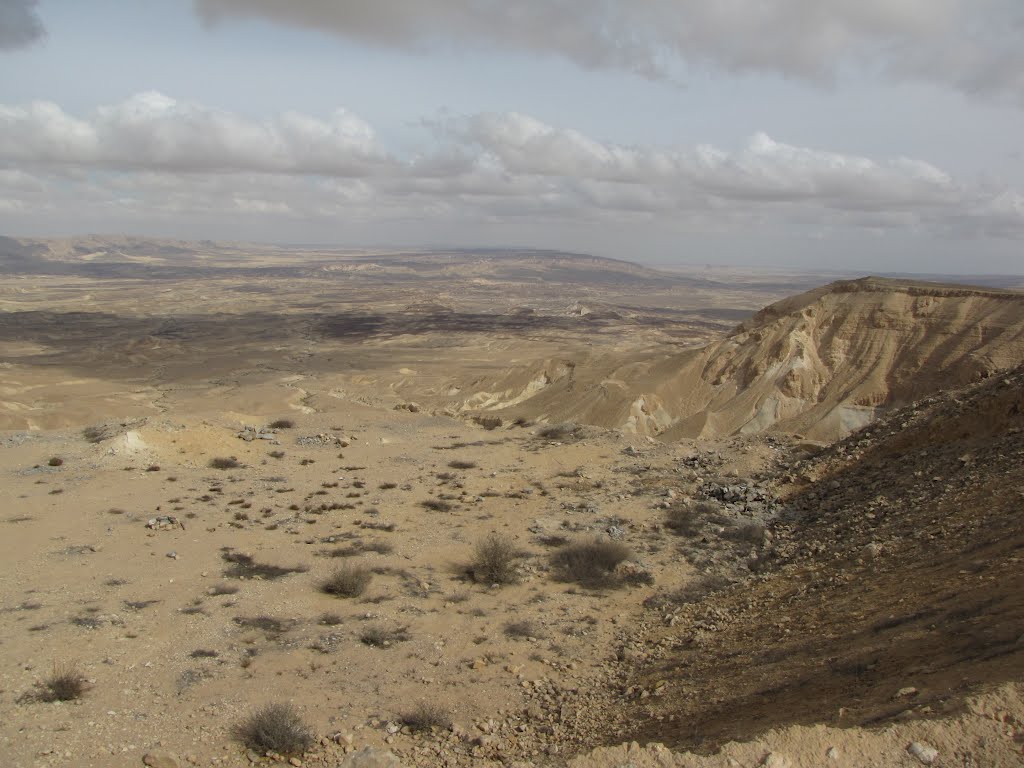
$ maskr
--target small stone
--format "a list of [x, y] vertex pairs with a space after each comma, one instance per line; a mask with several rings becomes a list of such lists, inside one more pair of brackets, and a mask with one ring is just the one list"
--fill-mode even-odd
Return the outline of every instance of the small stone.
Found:
[[914, 757], [924, 765], [931, 765], [938, 759], [938, 750], [924, 742], [912, 742], [907, 749], [908, 753]]
[[789, 768], [789, 763], [783, 756], [776, 753], [769, 753], [764, 758], [760, 764], [765, 768]]
[[295, 757], [291, 757], [289, 760], [289, 763], [297, 768], [301, 768], [303, 764], [299, 758]]
[[831, 760], [839, 760], [839, 752], [836, 747], [832, 746], [826, 752], [826, 757]]
[[903, 698], [915, 696], [918, 694], [918, 688], [911, 686], [900, 688], [895, 697], [896, 698]]
[[182, 768], [178, 758], [174, 753], [165, 751], [153, 751], [144, 754], [142, 760], [143, 764], [152, 768]]

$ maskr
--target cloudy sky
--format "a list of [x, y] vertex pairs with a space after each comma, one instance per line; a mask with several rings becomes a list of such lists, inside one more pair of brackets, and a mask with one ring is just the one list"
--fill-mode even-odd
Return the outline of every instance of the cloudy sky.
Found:
[[95, 232], [299, 243], [553, 247], [649, 262], [809, 266], [883, 271], [1024, 273], [1024, 3], [1017, 0], [436, 0], [0, 0], [0, 234], [49, 235]]

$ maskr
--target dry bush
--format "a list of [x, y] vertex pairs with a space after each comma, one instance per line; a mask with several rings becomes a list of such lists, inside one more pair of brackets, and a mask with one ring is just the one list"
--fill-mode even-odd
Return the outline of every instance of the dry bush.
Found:
[[285, 703], [268, 704], [257, 710], [233, 728], [233, 736], [246, 746], [262, 755], [270, 751], [287, 756], [297, 756], [308, 750], [314, 744], [314, 735], [311, 729], [304, 723], [293, 705]]
[[48, 466], [53, 467], [58, 467], [64, 465], [64, 461], [61, 457], [53, 456], [48, 461]]
[[472, 579], [478, 583], [491, 584], [510, 584], [516, 581], [515, 561], [520, 556], [510, 538], [493, 532], [476, 544], [473, 560], [467, 569]]
[[360, 641], [364, 644], [372, 647], [383, 648], [387, 648], [398, 642], [403, 642], [411, 639], [407, 627], [401, 627], [390, 629], [378, 626], [366, 628], [359, 636]]
[[448, 467], [452, 469], [463, 470], [475, 469], [478, 466], [476, 462], [464, 460], [453, 460], [448, 463]]
[[89, 687], [86, 679], [76, 666], [69, 664], [54, 664], [51, 673], [39, 683], [36, 698], [44, 702], [72, 701], [81, 698]]
[[275, 638], [286, 632], [292, 628], [294, 622], [279, 619], [265, 615], [253, 617], [234, 617], [233, 622], [244, 629], [255, 629], [263, 632], [269, 637]]
[[559, 578], [564, 581], [574, 581], [586, 587], [609, 587], [621, 585], [621, 580], [616, 578], [614, 572], [618, 565], [632, 557], [632, 552], [625, 544], [616, 541], [596, 539], [590, 542], [579, 542], [571, 543], [559, 549], [552, 555], [551, 562]]
[[236, 552], [223, 552], [222, 559], [231, 565], [223, 571], [225, 576], [231, 578], [258, 578], [266, 580], [272, 580], [293, 573], [305, 572], [309, 569], [305, 566], [285, 567], [257, 562], [252, 556]]
[[429, 499], [420, 502], [420, 506], [431, 511], [445, 512], [449, 512], [453, 509], [453, 505], [446, 501], [437, 499]]
[[238, 468], [241, 466], [240, 462], [234, 457], [215, 457], [208, 462], [208, 468], [223, 470]]
[[289, 429], [295, 426], [294, 420], [284, 418], [283, 419], [279, 419], [272, 422], [267, 426], [272, 429]]
[[543, 427], [537, 431], [536, 436], [541, 438], [554, 440], [563, 439], [573, 436], [577, 432], [579, 428], [577, 424], [570, 422], [565, 422]]
[[323, 592], [337, 597], [352, 598], [363, 594], [371, 582], [373, 575], [369, 569], [361, 566], [344, 566], [337, 569], [319, 584], [319, 589]]
[[678, 535], [689, 537], [699, 536], [703, 528], [704, 518], [700, 515], [689, 505], [671, 507], [666, 513], [665, 526]]
[[542, 630], [533, 622], [529, 620], [518, 620], [506, 623], [503, 631], [506, 637], [513, 639], [539, 638], [543, 637]]
[[414, 732], [429, 731], [433, 729], [447, 729], [451, 727], [451, 719], [446, 710], [440, 705], [434, 702], [420, 702], [411, 710], [400, 715], [401, 723]]
[[762, 545], [764, 540], [765, 526], [757, 522], [744, 521], [732, 527], [727, 528], [722, 535], [726, 539], [740, 543], [756, 546]]
[[700, 602], [705, 598], [730, 586], [731, 582], [723, 576], [712, 574], [706, 574], [692, 580], [669, 596], [669, 601], [680, 605]]

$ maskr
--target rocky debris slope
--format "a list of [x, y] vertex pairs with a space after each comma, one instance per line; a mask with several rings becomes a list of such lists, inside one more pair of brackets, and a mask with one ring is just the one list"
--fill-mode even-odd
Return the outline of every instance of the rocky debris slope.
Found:
[[[634, 643], [646, 650], [628, 684], [633, 690], [652, 691], [662, 682], [664, 695], [636, 697], [631, 715], [636, 739], [660, 741], [676, 747], [710, 750], [732, 739], [748, 739], [771, 728], [794, 725], [866, 726], [959, 714], [967, 692], [1022, 679], [1024, 665], [1024, 531], [1019, 522], [1024, 490], [1024, 367], [966, 389], [937, 395], [898, 411], [812, 457], [784, 462], [782, 508], [768, 524], [757, 567], [742, 581], [730, 586], [709, 563], [699, 592], [693, 588], [648, 601], [651, 611]], [[1018, 748], [1022, 732], [1018, 722], [990, 749]], [[984, 749], [979, 753], [960, 755], [965, 760], [979, 760]]]

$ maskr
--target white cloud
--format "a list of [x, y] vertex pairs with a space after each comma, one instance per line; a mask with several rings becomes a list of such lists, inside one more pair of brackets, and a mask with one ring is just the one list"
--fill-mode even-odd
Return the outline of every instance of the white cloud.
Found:
[[532, 0], [526, 4], [491, 0], [299, 0], [193, 0], [198, 14], [209, 22], [251, 17], [324, 31], [369, 44], [415, 50], [451, 45], [547, 53], [562, 56], [584, 67], [628, 70], [649, 77], [668, 77], [703, 68], [733, 72], [769, 72], [789, 77], [825, 83], [852, 66], [888, 76], [939, 82], [967, 92], [1004, 96], [1024, 104], [1024, 10], [1018, 0], [635, 0], [628, 2], [595, 2], [591, 0]]
[[51, 103], [0, 107], [0, 193], [4, 210], [49, 208], [72, 219], [99, 215], [209, 217], [219, 213], [269, 221], [277, 219], [385, 223], [392, 220], [431, 222], [534, 220], [574, 222], [655, 221], [679, 226], [721, 226], [737, 230], [779, 226], [805, 232], [831, 229], [914, 232], [975, 237], [1024, 237], [1024, 199], [1017, 191], [994, 185], [968, 185], [925, 161], [907, 158], [877, 159], [790, 145], [758, 132], [737, 149], [703, 146], [677, 148], [616, 145], [518, 113], [488, 113], [431, 124], [436, 147], [412, 158], [389, 153], [366, 122], [341, 109], [326, 120], [291, 112], [260, 121], [149, 92], [79, 118]]
[[359, 175], [388, 162], [369, 125], [343, 110], [336, 111], [327, 121], [293, 113], [285, 113], [268, 122], [257, 123], [223, 111], [175, 100], [155, 91], [136, 95], [121, 104], [99, 108], [91, 118], [81, 119], [67, 115], [58, 105], [42, 101], [23, 106], [0, 106], [0, 134], [4, 141], [0, 154], [7, 161], [53, 166], [155, 169], [185, 172], [222, 172], [252, 170], [297, 173], [327, 173], [337, 175]]

